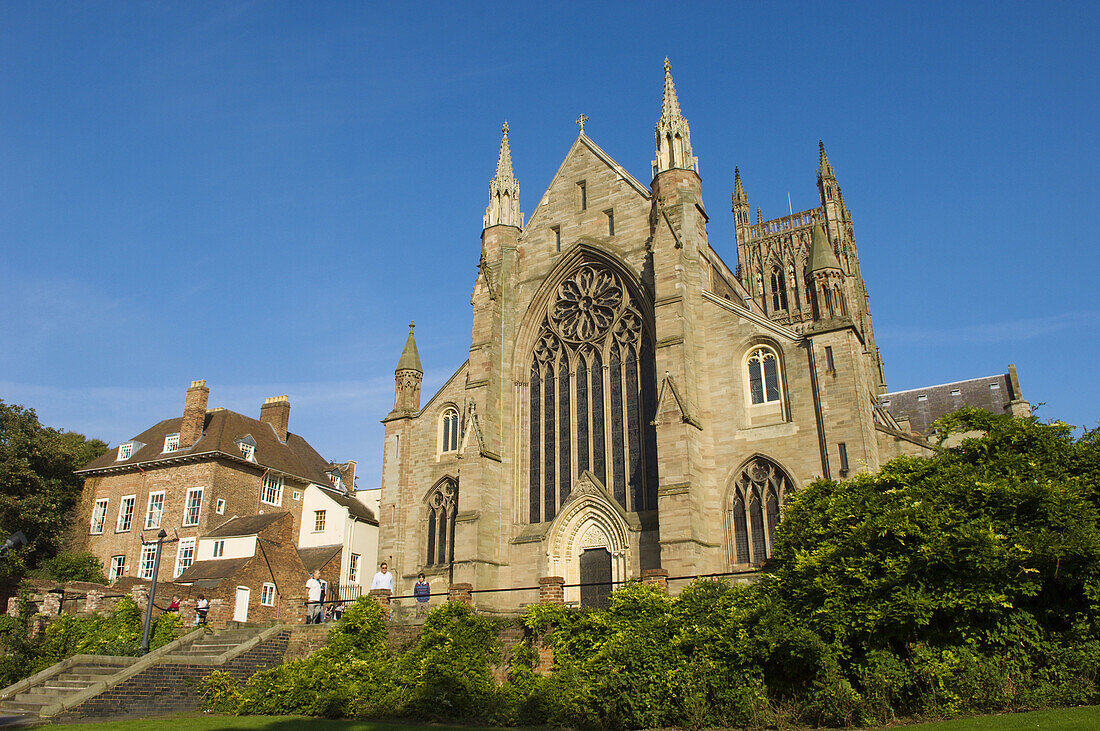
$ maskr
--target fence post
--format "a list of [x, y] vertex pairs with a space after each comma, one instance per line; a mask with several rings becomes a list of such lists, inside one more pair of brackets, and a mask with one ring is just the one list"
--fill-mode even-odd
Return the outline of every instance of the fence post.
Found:
[[460, 602], [467, 604], [472, 604], [472, 593], [473, 586], [469, 583], [458, 583], [449, 585], [448, 596], [448, 601]]
[[668, 584], [667, 580], [669, 573], [666, 569], [646, 569], [642, 571], [642, 581], [644, 585], [656, 586], [661, 590], [666, 593], [668, 592]]
[[560, 576], [547, 576], [539, 579], [539, 603], [552, 604], [564, 604], [564, 578]]
[[369, 593], [372, 598], [381, 606], [383, 620], [389, 620], [391, 610], [390, 601], [392, 593], [390, 589], [372, 589]]

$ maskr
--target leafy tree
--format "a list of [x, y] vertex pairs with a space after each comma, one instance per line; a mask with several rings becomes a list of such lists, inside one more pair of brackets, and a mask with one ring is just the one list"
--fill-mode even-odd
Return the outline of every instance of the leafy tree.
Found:
[[0, 401], [0, 525], [5, 535], [21, 530], [27, 538], [28, 545], [1, 564], [0, 569], [8, 575], [18, 573], [22, 563], [34, 568], [58, 553], [63, 547], [68, 521], [80, 497], [82, 480], [73, 472], [106, 451], [106, 444], [98, 439], [87, 439], [81, 434], [66, 432], [43, 426], [33, 410]]

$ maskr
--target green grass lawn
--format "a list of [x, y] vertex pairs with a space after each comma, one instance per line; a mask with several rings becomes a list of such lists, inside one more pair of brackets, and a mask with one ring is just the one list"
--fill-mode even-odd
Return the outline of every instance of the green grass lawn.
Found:
[[[184, 715], [161, 718], [89, 724], [53, 726], [57, 729], [109, 731], [208, 731], [262, 729], [269, 731], [398, 731], [412, 730], [451, 731], [476, 731], [477, 727], [451, 726], [388, 722], [331, 720], [302, 717], [270, 717], [258, 716], [240, 717]], [[941, 722], [891, 727], [897, 729], [918, 729], [922, 731], [1022, 731], [1034, 729], [1045, 731], [1092, 731], [1100, 728], [1100, 706], [1084, 707], [978, 717]]]
[[1088, 706], [1084, 707], [1046, 710], [1023, 713], [983, 716], [939, 722], [928, 723], [894, 728], [917, 729], [924, 731], [1023, 731], [1033, 729], [1041, 729], [1045, 731], [1093, 731], [1100, 728], [1100, 706]]

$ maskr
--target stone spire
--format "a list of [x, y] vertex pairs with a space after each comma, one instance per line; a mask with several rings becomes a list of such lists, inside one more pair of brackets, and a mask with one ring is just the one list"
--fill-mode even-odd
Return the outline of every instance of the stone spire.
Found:
[[698, 172], [698, 159], [692, 155], [688, 122], [682, 115], [671, 73], [671, 67], [668, 57], [664, 63], [665, 74], [661, 116], [655, 128], [656, 148], [656, 158], [653, 162], [654, 176], [667, 170], [676, 169], [692, 170]]
[[410, 321], [410, 330], [396, 369], [397, 371], [406, 370], [410, 370], [423, 373], [420, 359], [414, 337], [414, 323]]
[[410, 415], [420, 411], [420, 389], [423, 376], [423, 372], [413, 332], [415, 323], [410, 322], [409, 334], [395, 370], [395, 404], [390, 416]]
[[751, 210], [748, 201], [740, 176], [739, 169], [735, 167], [734, 190], [732, 196], [732, 210], [735, 221], [735, 232], [737, 241], [742, 244], [748, 241], [749, 234]]
[[523, 216], [519, 204], [519, 184], [514, 176], [508, 135], [509, 127], [506, 121], [502, 127], [502, 137], [495, 176], [490, 183], [490, 199], [483, 221], [485, 229], [499, 224], [523, 228]]

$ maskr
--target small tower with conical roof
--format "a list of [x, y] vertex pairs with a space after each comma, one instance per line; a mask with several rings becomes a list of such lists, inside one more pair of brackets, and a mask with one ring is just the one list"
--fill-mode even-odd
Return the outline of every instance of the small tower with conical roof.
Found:
[[747, 261], [747, 251], [746, 244], [749, 238], [751, 223], [751, 211], [738, 168], [735, 167], [734, 189], [732, 196], [732, 210], [735, 221], [735, 236], [738, 253], [739, 262]]
[[655, 128], [656, 148], [656, 158], [653, 162], [653, 173], [655, 177], [660, 173], [669, 170], [677, 169], [698, 171], [698, 158], [693, 156], [690, 138], [690, 132], [687, 120], [682, 116], [671, 72], [671, 64], [666, 56], [664, 63], [665, 74], [661, 116]]
[[413, 415], [420, 411], [421, 384], [423, 376], [423, 372], [414, 337], [414, 323], [410, 322], [409, 334], [395, 370], [395, 398], [394, 409], [391, 416]]
[[826, 320], [848, 316], [848, 311], [844, 283], [844, 275], [832, 245], [820, 221], [815, 219], [812, 231], [812, 240], [807, 269], [812, 285], [812, 311], [814, 320]]

